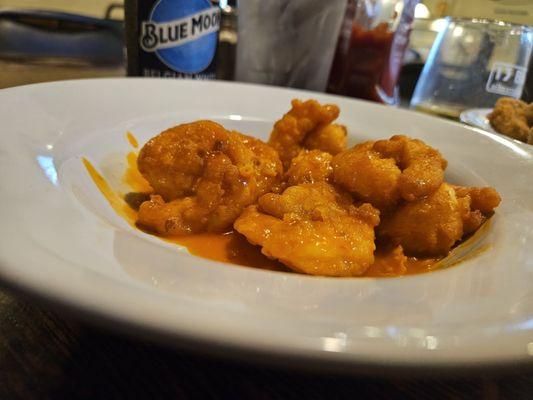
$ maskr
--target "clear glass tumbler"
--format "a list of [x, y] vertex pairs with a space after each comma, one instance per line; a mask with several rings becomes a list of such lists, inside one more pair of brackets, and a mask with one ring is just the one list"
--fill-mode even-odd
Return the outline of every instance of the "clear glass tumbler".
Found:
[[411, 102], [411, 107], [421, 111], [456, 119], [463, 110], [471, 108], [488, 108], [493, 106], [497, 99], [504, 96], [520, 98], [525, 82], [533, 48], [533, 27], [516, 25], [498, 21], [474, 19], [457, 19], [447, 18], [446, 25], [436, 38], [414, 92]]
[[238, 36], [235, 80], [240, 81], [292, 87], [321, 91], [325, 90], [332, 59], [347, 0], [238, 0]]

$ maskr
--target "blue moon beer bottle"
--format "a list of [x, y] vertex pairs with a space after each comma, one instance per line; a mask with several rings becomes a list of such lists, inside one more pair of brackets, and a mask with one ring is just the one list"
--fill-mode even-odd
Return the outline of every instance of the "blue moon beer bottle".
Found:
[[220, 9], [209, 0], [126, 0], [125, 8], [126, 12], [126, 32], [128, 68], [128, 76], [135, 76], [175, 78], [211, 79], [216, 77], [215, 63], [220, 21]]

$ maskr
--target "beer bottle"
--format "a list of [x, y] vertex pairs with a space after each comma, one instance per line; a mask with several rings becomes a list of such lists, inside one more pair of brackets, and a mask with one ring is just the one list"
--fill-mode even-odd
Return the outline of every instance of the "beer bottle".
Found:
[[205, 79], [214, 79], [216, 75], [216, 68], [215, 64], [220, 22], [220, 8], [208, 0], [125, 0], [128, 76]]

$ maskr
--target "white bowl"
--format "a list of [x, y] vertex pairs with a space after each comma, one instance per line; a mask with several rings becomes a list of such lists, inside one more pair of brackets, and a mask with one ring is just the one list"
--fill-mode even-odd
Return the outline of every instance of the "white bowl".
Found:
[[[195, 344], [206, 351], [225, 351], [227, 355], [255, 354], [257, 360], [275, 357], [289, 358], [303, 365], [336, 365], [382, 369], [386, 367], [456, 367], [528, 362], [533, 354], [533, 152], [501, 136], [426, 115], [347, 98], [302, 91], [234, 83], [139, 79], [107, 79], [60, 82], [0, 90], [0, 279], [8, 285], [73, 309], [100, 321], [176, 345]], [[335, 279], [267, 271], [224, 264], [189, 255], [185, 249], [164, 242], [131, 227], [112, 210], [84, 169], [80, 157], [87, 157], [118, 191], [126, 153], [131, 149], [124, 135], [130, 130], [142, 143], [165, 128], [182, 122], [208, 118], [264, 139], [268, 137], [273, 122], [289, 109], [292, 97], [336, 103], [341, 107], [340, 121], [348, 126], [352, 143], [401, 133], [419, 138], [440, 149], [449, 162], [447, 179], [460, 184], [494, 186], [503, 197], [479, 251], [455, 267], [422, 275], [385, 279], [361, 278]]]

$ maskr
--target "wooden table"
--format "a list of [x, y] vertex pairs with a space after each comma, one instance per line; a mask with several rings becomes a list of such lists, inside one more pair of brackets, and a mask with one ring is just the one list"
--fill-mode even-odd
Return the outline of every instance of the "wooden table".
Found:
[[262, 399], [425, 399], [533, 399], [533, 369], [507, 370], [489, 374], [432, 376], [420, 379], [415, 376], [401, 378], [307, 373], [271, 367], [253, 366], [253, 362], [232, 362], [178, 351], [116, 334], [66, 318], [58, 313], [3, 290], [0, 294], [0, 399], [111, 399], [156, 398], [191, 399], [203, 398], [218, 399], [239, 399], [243, 398]]

